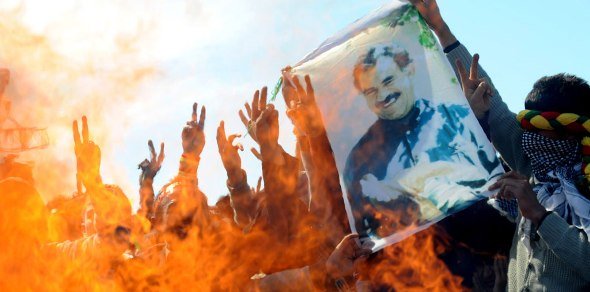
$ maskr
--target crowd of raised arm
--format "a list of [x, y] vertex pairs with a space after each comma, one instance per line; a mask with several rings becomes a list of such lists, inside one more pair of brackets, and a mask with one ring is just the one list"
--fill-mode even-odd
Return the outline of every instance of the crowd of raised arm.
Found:
[[[205, 107], [194, 103], [188, 120], [181, 130], [182, 150], [177, 174], [161, 187], [154, 186], [154, 179], [165, 162], [164, 142], [157, 153], [152, 140], [148, 141], [149, 158], [139, 163], [139, 209], [133, 212], [130, 201], [118, 186], [104, 183], [101, 174], [101, 149], [93, 141], [87, 117], [73, 122], [72, 129], [76, 163], [76, 190], [72, 198], [60, 197], [49, 203], [50, 212], [46, 212], [39, 195], [35, 193], [32, 179], [25, 183], [21, 178], [14, 178], [16, 182], [32, 188], [29, 195], [37, 204], [39, 214], [36, 223], [44, 226], [43, 231], [33, 230], [37, 235], [31, 243], [49, 260], [62, 263], [65, 270], [78, 265], [80, 273], [87, 273], [109, 280], [96, 286], [103, 288], [113, 285], [132, 290], [141, 289], [142, 285], [153, 285], [169, 288], [181, 287], [184, 283], [207, 289], [234, 290], [252, 290], [258, 287], [292, 288], [294, 284], [321, 290], [354, 287], [354, 269], [346, 268], [341, 272], [339, 265], [352, 265], [371, 254], [370, 246], [362, 246], [356, 237], [351, 237], [346, 214], [333, 154], [316, 104], [311, 80], [306, 75], [303, 82], [285, 68], [283, 94], [288, 106], [287, 114], [293, 124], [297, 143], [297, 157], [289, 155], [278, 142], [279, 132], [278, 113], [273, 104], [267, 102], [268, 92], [266, 87], [256, 91], [253, 97], [238, 114], [249, 136], [259, 146], [251, 152], [261, 161], [262, 173], [255, 188], [248, 184], [248, 175], [241, 162], [242, 145], [236, 143], [237, 134], [227, 135], [223, 120], [217, 127], [216, 142], [222, 164], [227, 174], [226, 184], [228, 192], [213, 206], [207, 205], [207, 196], [201, 189], [198, 174], [202, 151], [206, 145], [205, 129], [207, 120]], [[3, 180], [3, 193], [10, 197], [9, 188], [20, 189]], [[27, 217], [22, 214], [13, 215], [16, 222]]]
[[[154, 179], [166, 161], [164, 142], [157, 150], [152, 140], [147, 140], [149, 157], [139, 164], [139, 208], [134, 211], [128, 197], [118, 186], [105, 183], [101, 175], [101, 148], [93, 142], [88, 119], [84, 116], [72, 124], [76, 169], [76, 189], [72, 197], [58, 197], [46, 205], [37, 191], [29, 168], [14, 161], [14, 156], [5, 156], [0, 162], [0, 234], [4, 235], [0, 248], [6, 252], [0, 256], [0, 272], [8, 276], [0, 282], [0, 288], [35, 290], [60, 290], [64, 288], [103, 290], [182, 290], [229, 291], [288, 290], [353, 291], [365, 281], [371, 289], [383, 288], [382, 283], [372, 283], [367, 263], [387, 262], [382, 253], [373, 253], [371, 242], [360, 243], [359, 235], [351, 233], [336, 163], [309, 76], [294, 76], [289, 67], [282, 70], [282, 93], [296, 141], [295, 156], [288, 153], [279, 142], [279, 112], [270, 101], [266, 86], [256, 92], [237, 114], [256, 147], [250, 150], [261, 162], [262, 174], [255, 187], [249, 184], [248, 174], [242, 164], [243, 147], [236, 140], [240, 135], [227, 133], [224, 120], [217, 125], [215, 141], [227, 178], [214, 182], [198, 181], [203, 147], [212, 147], [204, 130], [208, 126], [205, 106], [194, 103], [183, 129], [178, 129], [182, 139], [178, 173], [162, 186], [154, 186]], [[518, 115], [510, 111], [479, 62], [479, 55], [472, 56], [453, 34], [443, 19], [435, 0], [410, 0], [437, 36], [460, 81], [465, 96], [485, 133], [499, 153], [509, 171], [489, 188], [496, 193], [498, 211], [517, 224], [514, 240], [500, 243], [511, 247], [508, 260], [494, 256], [498, 251], [490, 248], [491, 265], [469, 271], [468, 287], [479, 291], [568, 290], [590, 289], [590, 244], [587, 233], [590, 229], [589, 201], [590, 167], [590, 126], [583, 122], [576, 132], [555, 126], [565, 119], [590, 121], [590, 88], [586, 82], [574, 76], [564, 74], [542, 78], [526, 100], [526, 112]], [[459, 250], [474, 254], [480, 252], [478, 242], [465, 249], [473, 238], [461, 238], [471, 232], [493, 233], [494, 226], [502, 226], [504, 234], [513, 232], [510, 223], [495, 221], [483, 228], [488, 206], [483, 203], [445, 220], [437, 228], [446, 229]], [[565, 104], [571, 94], [567, 86], [577, 86], [571, 107], [545, 108], [552, 102], [546, 93], [557, 83]], [[208, 206], [202, 183], [227, 185], [227, 189], [214, 206]], [[562, 149], [574, 158], [558, 165], [550, 160]], [[0, 73], [0, 108], [4, 107], [2, 95], [9, 79]], [[551, 120], [552, 130], [536, 124], [533, 115]], [[466, 231], [468, 220], [456, 218], [476, 218], [479, 230]], [[456, 252], [457, 262], [471, 263], [466, 255]], [[574, 176], [586, 170], [585, 176]]]

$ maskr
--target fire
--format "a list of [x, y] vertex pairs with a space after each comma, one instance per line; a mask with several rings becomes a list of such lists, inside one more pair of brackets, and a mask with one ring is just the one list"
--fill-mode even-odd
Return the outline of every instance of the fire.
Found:
[[[206, 204], [206, 197], [198, 188], [195, 169], [185, 168], [198, 166], [198, 160], [183, 156], [180, 174], [163, 188], [155, 206], [153, 221], [141, 212], [133, 214], [129, 200], [119, 187], [103, 183], [100, 171], [102, 149], [89, 138], [96, 135], [91, 123], [84, 116], [80, 125], [77, 120], [72, 126], [77, 172], [72, 175], [78, 182], [74, 197], [58, 197], [45, 206], [32, 177], [12, 174], [0, 182], [3, 212], [0, 222], [0, 233], [5, 239], [0, 245], [5, 251], [0, 259], [0, 273], [5, 276], [0, 288], [7, 290], [58, 290], [79, 288], [93, 290], [174, 290], [187, 289], [235, 291], [262, 289], [265, 278], [277, 273], [284, 281], [321, 287], [326, 282], [323, 265], [348, 228], [343, 210], [335, 163], [328, 146], [327, 137], [315, 138], [323, 141], [324, 149], [313, 148], [327, 156], [316, 157], [313, 172], [301, 176], [299, 161], [285, 154], [263, 163], [264, 176], [276, 178], [265, 182], [265, 190], [252, 190], [250, 200], [256, 203], [258, 212], [247, 226], [237, 226], [222, 204], [215, 209]], [[367, 271], [371, 282], [385, 284], [398, 290], [460, 290], [460, 278], [452, 275], [436, 255], [444, 252], [444, 238], [430, 230], [384, 250], [379, 262]], [[417, 209], [395, 210], [387, 216], [396, 220], [391, 226], [406, 226], [413, 223]], [[282, 271], [307, 267], [303, 280], [297, 278], [291, 279]], [[312, 141], [301, 139], [301, 153], [309, 153]], [[324, 196], [307, 197], [308, 186]], [[12, 161], [1, 164], [3, 168], [14, 166]]]
[[381, 255], [377, 257], [375, 265], [371, 267], [369, 272], [372, 282], [377, 283], [394, 291], [461, 291], [466, 289], [461, 286], [462, 278], [451, 273], [446, 265], [438, 256], [446, 251], [449, 246], [449, 239], [444, 230], [433, 226], [402, 241], [394, 245], [384, 248]]
[[[28, 127], [47, 127], [51, 144], [47, 150], [21, 154], [17, 160], [0, 164], [0, 250], [0, 291], [30, 290], [52, 291], [71, 290], [204, 290], [239, 291], [261, 289], [264, 276], [290, 269], [308, 268], [307, 280], [316, 284], [325, 282], [322, 265], [349, 228], [341, 205], [334, 205], [334, 198], [342, 198], [335, 165], [332, 157], [322, 157], [315, 161], [317, 169], [310, 175], [309, 184], [320, 196], [310, 198], [300, 195], [309, 183], [300, 179], [300, 164], [285, 158], [277, 163], [281, 168], [263, 170], [277, 177], [276, 181], [265, 182], [265, 191], [254, 191], [250, 199], [256, 203], [259, 211], [247, 226], [237, 226], [222, 205], [214, 207], [203, 205], [204, 195], [196, 189], [196, 181], [174, 181], [168, 186], [177, 197], [171, 196], [176, 203], [165, 206], [170, 213], [162, 230], [144, 214], [132, 213], [128, 190], [130, 182], [118, 181], [116, 186], [80, 174], [84, 164], [74, 159], [99, 160], [115, 151], [112, 145], [124, 135], [125, 117], [118, 110], [136, 106], [135, 95], [143, 83], [157, 73], [156, 68], [135, 58], [139, 36], [117, 37], [114, 51], [95, 59], [71, 60], [48, 38], [33, 32], [21, 23], [18, 9], [1, 15], [0, 27], [3, 37], [0, 41], [1, 63], [13, 73], [12, 81], [3, 98], [12, 101], [14, 117]], [[452, 275], [437, 255], [443, 252], [447, 243], [441, 232], [429, 229], [383, 251], [379, 261], [367, 274], [376, 283], [383, 283], [397, 290], [461, 290], [459, 277]], [[95, 147], [82, 151], [73, 144], [71, 122], [83, 114], [88, 114], [92, 141]], [[120, 177], [121, 172], [115, 165], [101, 165], [112, 177]], [[401, 225], [408, 225], [404, 217], [416, 215], [411, 211], [394, 214]], [[85, 172], [91, 174], [100, 176], [99, 168]], [[111, 66], [101, 66], [105, 59], [115, 63]], [[86, 139], [82, 125], [81, 144]], [[324, 185], [323, 180], [332, 180], [332, 185]], [[286, 278], [298, 284], [302, 280]], [[224, 183], [224, 178], [212, 183]]]

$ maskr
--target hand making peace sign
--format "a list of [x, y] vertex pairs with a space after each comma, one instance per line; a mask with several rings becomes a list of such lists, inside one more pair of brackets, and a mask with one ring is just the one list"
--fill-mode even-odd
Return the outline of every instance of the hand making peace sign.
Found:
[[182, 143], [184, 154], [190, 155], [194, 157], [199, 157], [203, 150], [205, 144], [205, 140], [204, 127], [206, 115], [206, 110], [203, 105], [200, 112], [200, 116], [197, 116], [197, 112], [198, 104], [195, 102], [193, 105], [192, 116], [191, 120], [187, 122], [182, 132]]
[[73, 121], [73, 128], [74, 148], [77, 164], [77, 187], [80, 194], [82, 193], [82, 184], [88, 189], [94, 187], [97, 183], [101, 183], [100, 173], [101, 153], [99, 146], [90, 141], [89, 136], [88, 122], [86, 116], [82, 116], [82, 127], [81, 138], [77, 121]]
[[483, 78], [479, 78], [478, 73], [478, 68], [479, 54], [474, 54], [469, 73], [468, 75], [465, 68], [460, 60], [456, 59], [456, 65], [459, 72], [462, 88], [470, 106], [477, 118], [483, 118], [485, 114], [490, 108], [490, 100], [493, 90], [491, 86]]

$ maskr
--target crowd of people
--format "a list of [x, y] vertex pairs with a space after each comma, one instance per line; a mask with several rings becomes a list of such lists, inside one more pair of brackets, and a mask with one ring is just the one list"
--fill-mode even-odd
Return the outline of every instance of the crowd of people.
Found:
[[[91, 139], [91, 129], [86, 118], [73, 122], [72, 129], [77, 169], [75, 194], [68, 198], [60, 197], [45, 204], [36, 189], [30, 168], [15, 161], [13, 156], [5, 157], [0, 165], [0, 191], [3, 211], [0, 216], [0, 246], [5, 252], [0, 255], [1, 287], [13, 289], [55, 290], [70, 289], [154, 290], [169, 289], [305, 291], [310, 290], [394, 290], [395, 284], [377, 278], [372, 268], [396, 256], [383, 250], [373, 253], [371, 244], [352, 233], [345, 210], [339, 175], [309, 76], [293, 76], [288, 66], [282, 71], [284, 80], [282, 91], [297, 142], [295, 156], [289, 155], [278, 142], [279, 124], [278, 112], [268, 98], [267, 87], [256, 91], [239, 115], [250, 137], [259, 147], [251, 152], [262, 162], [262, 176], [255, 187], [248, 184], [248, 174], [242, 166], [240, 152], [244, 149], [234, 140], [239, 136], [226, 134], [223, 120], [217, 126], [216, 144], [227, 175], [226, 185], [229, 192], [210, 207], [199, 185], [224, 182], [198, 182], [200, 156], [205, 146], [206, 108], [195, 103], [181, 134], [183, 150], [177, 174], [163, 186], [154, 188], [153, 181], [165, 161], [164, 142], [157, 152], [152, 140], [148, 141], [149, 158], [139, 163], [140, 208], [134, 212], [127, 197], [119, 187], [104, 183], [101, 176], [101, 149]], [[467, 101], [509, 170], [491, 187], [496, 193], [498, 213], [484, 201], [433, 226], [454, 247], [439, 255], [451, 272], [464, 278], [463, 287], [483, 291], [561, 291], [582, 291], [590, 288], [590, 215], [589, 211], [590, 159], [590, 86], [579, 77], [563, 74], [540, 78], [525, 101], [525, 111], [517, 115], [509, 111], [489, 77], [478, 64], [479, 55], [472, 56], [446, 25], [434, 0], [411, 0], [439, 39], [461, 82]]]

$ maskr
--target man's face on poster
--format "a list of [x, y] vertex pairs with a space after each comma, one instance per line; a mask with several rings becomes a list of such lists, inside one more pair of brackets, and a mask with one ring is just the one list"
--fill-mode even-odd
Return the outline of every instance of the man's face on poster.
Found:
[[390, 120], [394, 120], [402, 118], [411, 110], [414, 105], [415, 101], [412, 79], [414, 72], [407, 53], [399, 53], [397, 54], [377, 55], [374, 64], [367, 66], [362, 70], [355, 71], [355, 77], [358, 89], [361, 91], [367, 103], [368, 107], [382, 119]]

